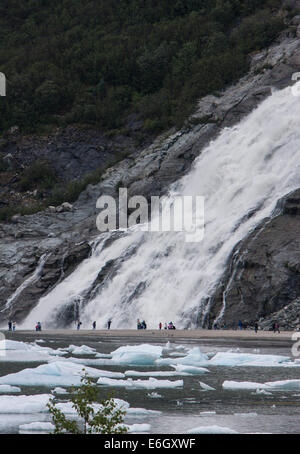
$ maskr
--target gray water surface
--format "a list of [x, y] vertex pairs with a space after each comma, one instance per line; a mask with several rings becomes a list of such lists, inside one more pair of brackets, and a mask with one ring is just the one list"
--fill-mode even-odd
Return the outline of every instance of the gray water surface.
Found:
[[[165, 434], [181, 434], [200, 426], [220, 426], [229, 428], [241, 433], [278, 433], [283, 434], [300, 433], [299, 423], [300, 407], [300, 392], [290, 391], [283, 392], [273, 391], [271, 395], [256, 394], [253, 390], [234, 391], [222, 389], [222, 384], [225, 380], [265, 382], [300, 378], [300, 368], [274, 367], [231, 367], [215, 366], [208, 368], [210, 372], [202, 375], [167, 377], [155, 377], [173, 380], [184, 379], [184, 387], [175, 389], [137, 390], [99, 386], [99, 401], [113, 391], [113, 396], [128, 401], [131, 407], [141, 407], [146, 409], [162, 411], [161, 415], [153, 417], [127, 417], [125, 422], [129, 424], [138, 423], [146, 423], [151, 425], [150, 433]], [[39, 345], [54, 348], [67, 347], [71, 344], [80, 345], [87, 345], [94, 348], [101, 353], [109, 353], [122, 345], [134, 345], [142, 343], [131, 338], [115, 339], [98, 339], [76, 336], [75, 340], [69, 335], [57, 337], [40, 335], [46, 342]], [[184, 339], [172, 342], [177, 345], [183, 345], [189, 348], [199, 346], [202, 352], [227, 351], [231, 348], [240, 348], [240, 352], [257, 353], [257, 347], [260, 354], [291, 355], [290, 349], [283, 346], [252, 346], [248, 347], [221, 341], [193, 341]], [[34, 422], [51, 421], [50, 415], [43, 413], [28, 415], [0, 414], [0, 433], [19, 433], [19, 425]], [[20, 371], [25, 368], [37, 367], [40, 363], [20, 363], [0, 362], [0, 376]], [[175, 370], [169, 367], [141, 367], [129, 365], [127, 366], [99, 366], [103, 369], [124, 372], [128, 370], [148, 371]], [[28, 386], [22, 386], [20, 394], [25, 395], [50, 393], [51, 388]], [[15, 332], [15, 340], [30, 342], [37, 338], [30, 335], [22, 336]], [[213, 391], [202, 391], [199, 380], [216, 389]], [[57, 401], [68, 401], [68, 395], [56, 395]], [[162, 398], [152, 398], [148, 395], [153, 392], [158, 393]], [[200, 412], [217, 412], [210, 415], [201, 415]], [[166, 345], [160, 342], [146, 342], [161, 345]], [[133, 377], [145, 379], [149, 377]]]

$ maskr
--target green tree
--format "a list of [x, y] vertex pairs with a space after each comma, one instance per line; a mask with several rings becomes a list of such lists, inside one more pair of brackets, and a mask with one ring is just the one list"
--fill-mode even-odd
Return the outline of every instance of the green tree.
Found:
[[93, 433], [106, 434], [116, 434], [127, 433], [128, 429], [123, 424], [125, 413], [126, 412], [119, 408], [113, 398], [108, 398], [101, 401], [101, 409], [96, 412], [91, 404], [97, 400], [98, 391], [91, 379], [83, 369], [85, 373], [81, 380], [81, 386], [72, 389], [71, 400], [79, 418], [79, 422], [72, 420], [68, 420], [63, 412], [56, 407], [52, 398], [48, 406], [55, 427], [54, 434], [66, 433], [73, 434], [89, 434]]

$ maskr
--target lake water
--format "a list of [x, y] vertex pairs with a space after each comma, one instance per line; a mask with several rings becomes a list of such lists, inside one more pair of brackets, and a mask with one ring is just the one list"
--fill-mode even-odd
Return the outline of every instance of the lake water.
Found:
[[[258, 394], [253, 390], [226, 390], [221, 387], [225, 380], [263, 382], [282, 380], [300, 379], [300, 367], [238, 367], [208, 366], [209, 373], [201, 375], [162, 377], [156, 379], [184, 380], [184, 387], [175, 389], [158, 389], [152, 390], [103, 387], [99, 385], [99, 401], [113, 391], [114, 397], [127, 401], [131, 407], [140, 407], [145, 409], [162, 411], [159, 416], [127, 417], [125, 422], [129, 424], [140, 423], [150, 424], [151, 428], [148, 433], [165, 434], [183, 434], [192, 429], [202, 426], [219, 426], [228, 428], [240, 433], [300, 433], [299, 423], [300, 407], [300, 391], [273, 391], [270, 395]], [[40, 336], [45, 342], [38, 345], [42, 347], [65, 348], [71, 344], [88, 346], [94, 348], [100, 353], [109, 353], [122, 345], [136, 345], [143, 342], [139, 339], [125, 338], [98, 339], [94, 337], [80, 336], [73, 338], [69, 335], [63, 336], [43, 336], [40, 332]], [[190, 349], [196, 346], [200, 348], [203, 353], [210, 352], [234, 350], [238, 347], [240, 352], [291, 356], [290, 348], [263, 343], [263, 347], [256, 345], [247, 347], [246, 342], [241, 344], [223, 341], [196, 341], [175, 339], [171, 345], [182, 345]], [[51, 421], [50, 415], [45, 413], [36, 414], [0, 414], [0, 433], [19, 433], [19, 425], [31, 422]], [[117, 366], [99, 366], [100, 369], [122, 372], [127, 370], [160, 371], [175, 370], [168, 366], [145, 366], [119, 365]], [[0, 376], [20, 371], [25, 368], [34, 368], [43, 363], [22, 363], [0, 362]], [[21, 395], [48, 394], [52, 388], [29, 386], [21, 386]], [[10, 339], [32, 342], [37, 339], [35, 335], [21, 335], [16, 332], [14, 337], [10, 334]], [[203, 382], [216, 390], [202, 391], [199, 381]], [[68, 401], [68, 395], [58, 395], [57, 401]], [[150, 342], [155, 345], [165, 345], [164, 342]], [[153, 398], [151, 393], [158, 393], [161, 397]], [[204, 412], [216, 412], [214, 414], [200, 414]], [[83, 358], [93, 358], [93, 355], [88, 355]], [[143, 379], [149, 377], [133, 377]]]

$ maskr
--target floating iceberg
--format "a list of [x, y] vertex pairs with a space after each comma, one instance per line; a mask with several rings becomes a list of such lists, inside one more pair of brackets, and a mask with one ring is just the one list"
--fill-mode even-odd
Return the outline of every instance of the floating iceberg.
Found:
[[245, 382], [229, 381], [224, 381], [222, 385], [223, 389], [240, 390], [250, 390], [263, 389], [267, 388], [267, 386], [261, 383], [244, 381]]
[[186, 432], [188, 434], [238, 434], [238, 432], [229, 428], [215, 425], [211, 426], [203, 426], [197, 427]]
[[40, 395], [31, 395], [27, 396], [23, 395], [19, 396], [0, 396], [0, 414], [24, 414], [33, 413], [48, 412], [47, 404], [52, 396], [49, 394], [42, 394]]
[[[83, 367], [79, 364], [66, 360], [63, 361], [54, 361], [48, 364], [42, 365], [35, 368], [31, 368], [25, 369], [19, 372], [0, 377], [0, 384], [20, 385], [29, 386], [45, 386], [49, 387], [58, 386], [80, 386], [83, 373]], [[116, 376], [117, 373], [97, 369], [88, 367], [85, 367], [85, 371], [90, 377], [97, 378], [102, 376], [109, 377]]]
[[130, 425], [125, 425], [126, 428], [127, 426], [128, 432], [128, 433], [132, 433], [141, 432], [146, 433], [144, 432], [149, 432], [151, 428], [151, 425], [149, 424], [134, 424]]
[[177, 372], [185, 373], [194, 375], [203, 374], [209, 372], [209, 370], [205, 368], [201, 367], [192, 366], [188, 366], [180, 364], [176, 364], [178, 365], [171, 365], [171, 367], [175, 368]]
[[75, 363], [81, 364], [89, 366], [116, 366], [116, 365], [111, 359], [99, 358], [96, 357], [91, 359], [92, 358], [86, 359], [88, 358], [74, 358], [72, 357], [71, 361]]
[[156, 360], [155, 363], [158, 365], [171, 365], [175, 363], [177, 366], [177, 364], [193, 366], [205, 366], [209, 364], [208, 356], [205, 354], [201, 353], [200, 348], [198, 347], [194, 347], [196, 348], [191, 349], [186, 356], [177, 358], [161, 358]]
[[153, 365], [156, 359], [158, 359], [162, 354], [163, 347], [146, 344], [140, 344], [142, 345], [130, 346], [124, 346], [119, 348], [111, 353], [112, 359], [113, 362], [118, 364], [139, 365]]
[[55, 426], [50, 422], [34, 422], [27, 424], [23, 424], [19, 426], [19, 431], [24, 431], [29, 432], [33, 431], [44, 432], [53, 432], [55, 428]]
[[125, 376], [134, 377], [165, 377], [176, 376], [180, 375], [187, 376], [191, 374], [185, 372], [179, 371], [151, 371], [147, 372], [143, 371], [139, 371], [127, 370], [129, 371], [125, 371]]
[[126, 416], [143, 417], [154, 416], [152, 417], [160, 415], [162, 412], [160, 411], [150, 410], [142, 408], [129, 407], [126, 411]]
[[147, 396], [151, 398], [162, 398], [162, 395], [159, 394], [155, 392], [151, 392], [153, 393], [148, 393]]
[[215, 391], [215, 388], [212, 387], [200, 381], [199, 380], [200, 388], [201, 386], [202, 390], [209, 391]]
[[31, 344], [17, 341], [7, 340], [2, 340], [0, 343], [0, 362], [46, 362], [50, 360], [55, 356], [63, 356], [67, 354], [67, 353], [59, 349], [55, 350], [49, 347], [43, 347], [34, 343]]
[[0, 392], [1, 394], [6, 393], [4, 394], [13, 393], [17, 393], [21, 392], [21, 389], [19, 387], [15, 387], [10, 385], [0, 385]]
[[79, 355], [77, 356], [84, 355], [94, 355], [96, 354], [96, 350], [95, 349], [85, 345], [79, 346], [71, 345], [66, 349], [65, 350], [73, 355]]
[[258, 390], [277, 391], [275, 390], [282, 391], [291, 391], [300, 390], [300, 379], [296, 379], [294, 380], [286, 380], [270, 382], [262, 383], [251, 382], [247, 382], [225, 381], [222, 385], [224, 389], [246, 389], [251, 390], [255, 389]]
[[154, 378], [150, 378], [147, 380], [133, 380], [130, 378], [126, 380], [118, 380], [102, 377], [101, 376], [97, 382], [99, 385], [117, 387], [122, 387], [130, 389], [146, 389], [169, 388], [177, 388], [183, 386], [183, 380], [172, 381], [166, 380], [158, 380]]
[[230, 352], [218, 352], [211, 360], [210, 358], [209, 364], [215, 366], [251, 366], [264, 367], [287, 366], [295, 366], [295, 362], [291, 362], [290, 358], [286, 356], [272, 355], [265, 355], [246, 353], [238, 353], [228, 351]]
[[286, 380], [270, 382], [266, 382], [265, 384], [266, 386], [269, 390], [290, 391], [300, 390], [300, 379], [297, 379], [293, 380]]
[[57, 387], [52, 391], [52, 392], [56, 394], [68, 394], [68, 392], [65, 388]]

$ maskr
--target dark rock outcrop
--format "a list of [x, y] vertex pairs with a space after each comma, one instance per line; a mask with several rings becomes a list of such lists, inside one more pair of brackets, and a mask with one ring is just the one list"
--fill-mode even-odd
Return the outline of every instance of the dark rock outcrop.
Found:
[[[1, 318], [13, 319], [18, 322], [24, 318], [36, 304], [40, 298], [48, 293], [56, 285], [63, 279], [70, 275], [80, 263], [90, 255], [91, 251], [91, 246], [86, 242], [79, 244], [66, 244], [60, 248], [56, 248], [50, 253], [43, 256], [37, 261], [37, 255], [27, 258], [27, 262], [31, 272], [29, 275], [23, 276], [26, 280], [20, 279], [20, 286], [11, 297], [11, 301], [7, 300], [9, 304], [1, 309]], [[5, 287], [1, 287], [2, 296], [5, 290]]]
[[[296, 190], [279, 201], [274, 212], [274, 217], [266, 219], [240, 243], [235, 248], [229, 261], [226, 273], [215, 294], [211, 300], [210, 316], [208, 322], [210, 326], [224, 308], [224, 314], [220, 323], [225, 323], [227, 327], [237, 326], [239, 320], [251, 325], [262, 318], [267, 321], [261, 325], [266, 328], [271, 325], [273, 319], [286, 328], [291, 327], [298, 323], [299, 313], [294, 315], [300, 297], [300, 190]], [[288, 307], [292, 314], [292, 319], [282, 317]]]

